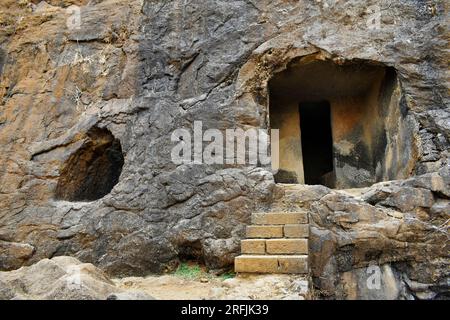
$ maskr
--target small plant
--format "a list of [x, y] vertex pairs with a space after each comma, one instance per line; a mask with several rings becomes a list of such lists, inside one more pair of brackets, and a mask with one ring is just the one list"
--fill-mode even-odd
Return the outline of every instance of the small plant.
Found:
[[25, 7], [29, 5], [30, 4], [30, 0], [19, 0], [18, 3], [19, 6], [21, 7]]
[[215, 275], [207, 272], [205, 267], [194, 262], [181, 262], [174, 274], [174, 275], [183, 278], [193, 280], [199, 280], [202, 282], [207, 282], [216, 279], [223, 281], [229, 279], [234, 278], [236, 275], [233, 271], [228, 271], [219, 275]]
[[76, 102], [76, 109], [78, 112], [81, 101], [82, 92], [77, 85], [76, 87], [75, 85], [75, 90], [73, 91], [69, 91], [69, 90], [65, 88], [64, 90], [70, 94], [72, 99], [75, 104]]
[[223, 280], [231, 279], [237, 276], [236, 275], [234, 272], [228, 271], [230, 272], [227, 272], [223, 274], [220, 276], [222, 279]]
[[201, 277], [205, 275], [205, 273], [198, 264], [181, 263], [175, 272], [175, 275], [183, 278], [192, 279], [196, 279]]

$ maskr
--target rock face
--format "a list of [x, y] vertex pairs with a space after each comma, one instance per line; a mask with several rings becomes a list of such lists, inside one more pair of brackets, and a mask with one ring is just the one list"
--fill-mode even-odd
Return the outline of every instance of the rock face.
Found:
[[[395, 69], [401, 89], [398, 108], [392, 115], [390, 128], [395, 128], [398, 116], [403, 118], [395, 139], [385, 142], [386, 159], [397, 165], [382, 169], [398, 179], [417, 178], [374, 187], [358, 199], [321, 187], [311, 187], [296, 199], [309, 208], [316, 225], [312, 227], [313, 271], [318, 289], [338, 298], [366, 296], [360, 289], [343, 285], [364, 275], [359, 270], [375, 260], [383, 271], [383, 278], [408, 284], [415, 297], [434, 298], [448, 292], [448, 237], [447, 230], [449, 186], [449, 164], [450, 112], [448, 106], [447, 51], [445, 1], [247, 1], [194, 0], [189, 2], [157, 0], [131, 1], [25, 1], [3, 0], [0, 12], [0, 245], [0, 269], [11, 270], [54, 256], [69, 255], [93, 264], [113, 275], [140, 275], [172, 269], [180, 259], [201, 259], [211, 268], [223, 268], [232, 264], [252, 212], [265, 210], [281, 199], [272, 174], [266, 167], [234, 165], [175, 165], [171, 160], [171, 134], [176, 128], [192, 128], [194, 121], [202, 121], [205, 128], [269, 128], [269, 80], [296, 60], [311, 59], [341, 63], [363, 61]], [[101, 172], [112, 189], [106, 196], [101, 189], [94, 200], [79, 196], [85, 181], [99, 181], [83, 176], [90, 172]], [[120, 143], [111, 154], [91, 137], [93, 132], [107, 132], [109, 141]], [[374, 5], [381, 9], [380, 28], [372, 26]], [[389, 289], [389, 297], [398, 296], [403, 289]], [[388, 170], [405, 170], [400, 178]], [[358, 168], [351, 167], [348, 174], [358, 175]], [[345, 143], [335, 147], [345, 153]], [[81, 159], [79, 171], [73, 158]]]
[[8, 272], [0, 272], [0, 300], [44, 299], [47, 300], [103, 300], [107, 299], [114, 300], [149, 300], [153, 298], [143, 292], [135, 291], [126, 291], [116, 287], [114, 283], [100, 270], [91, 264], [83, 264], [74, 258], [61, 256], [50, 259], [45, 259], [31, 266]]
[[274, 209], [292, 209], [307, 208], [310, 212], [310, 263], [314, 285], [319, 296], [341, 299], [404, 299], [449, 298], [449, 242], [448, 227], [450, 212], [448, 208], [449, 201], [447, 196], [450, 173], [448, 168], [439, 172], [405, 180], [376, 184], [370, 188], [359, 190], [359, 194], [353, 194], [349, 191], [336, 191], [316, 186], [294, 186], [286, 187], [282, 196], [274, 202]]

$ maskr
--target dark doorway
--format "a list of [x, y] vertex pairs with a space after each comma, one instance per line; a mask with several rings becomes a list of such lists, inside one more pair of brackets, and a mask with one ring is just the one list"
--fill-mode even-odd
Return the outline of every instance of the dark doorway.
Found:
[[327, 100], [320, 102], [310, 102], [300, 103], [299, 110], [300, 118], [301, 138], [305, 183], [312, 185], [319, 184], [333, 187], [334, 183], [333, 170], [333, 149], [331, 125], [330, 104]]

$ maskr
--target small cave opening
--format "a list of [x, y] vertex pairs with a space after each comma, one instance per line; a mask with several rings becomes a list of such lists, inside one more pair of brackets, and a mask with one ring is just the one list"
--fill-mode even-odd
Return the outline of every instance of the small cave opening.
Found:
[[196, 263], [200, 265], [205, 265], [203, 247], [200, 240], [195, 240], [197, 241], [188, 241], [184, 242], [178, 246], [178, 259], [183, 263]]
[[114, 186], [118, 183], [124, 162], [124, 158], [120, 141], [106, 128], [102, 128], [94, 127], [87, 132], [86, 139], [82, 146], [73, 154], [69, 158], [63, 166], [56, 188], [55, 194], [55, 198], [59, 200], [74, 201], [94, 201], [100, 199], [111, 192]]
[[285, 69], [273, 75], [268, 84], [269, 100], [269, 121], [271, 129], [279, 129], [279, 169], [274, 179], [278, 183], [319, 184], [339, 189], [367, 187], [377, 182], [411, 177], [417, 158], [412, 121], [405, 106], [400, 83], [395, 69], [376, 62], [360, 60], [343, 61], [338, 63], [312, 55], [295, 59]]

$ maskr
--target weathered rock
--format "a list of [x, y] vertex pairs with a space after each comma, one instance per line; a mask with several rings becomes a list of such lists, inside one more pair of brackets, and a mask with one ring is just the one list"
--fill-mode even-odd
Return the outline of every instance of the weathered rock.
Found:
[[430, 212], [431, 214], [438, 215], [443, 215], [450, 216], [450, 200], [439, 200], [431, 207]]
[[437, 172], [427, 174], [412, 178], [404, 182], [404, 185], [410, 185], [416, 187], [422, 188], [426, 188], [442, 196], [449, 198], [450, 196], [450, 166], [445, 166]]
[[432, 193], [429, 189], [419, 188], [403, 187], [395, 185], [387, 185], [385, 182], [379, 185], [376, 185], [368, 191], [362, 195], [364, 200], [371, 204], [378, 204], [398, 209], [402, 212], [406, 212], [414, 210], [416, 208], [430, 208], [434, 202], [434, 198]]
[[0, 241], [0, 270], [8, 270], [20, 268], [26, 260], [27, 261], [33, 255], [35, 251], [34, 247], [28, 244], [16, 243], [12, 242]]
[[390, 194], [390, 195], [387, 199], [380, 203], [381, 205], [397, 208], [402, 212], [406, 212], [411, 211], [416, 208], [429, 208], [433, 206], [434, 200], [433, 196], [430, 190], [415, 188], [402, 188], [400, 189]]
[[12, 287], [7, 283], [1, 280], [0, 281], [0, 300], [9, 300], [14, 299], [17, 295]]
[[[282, 198], [275, 203], [276, 207], [302, 206], [310, 208], [310, 221], [309, 254], [313, 280], [316, 290], [320, 296], [342, 299], [406, 299], [443, 298], [449, 295], [448, 278], [449, 253], [448, 240], [448, 215], [446, 208], [449, 200], [443, 199], [432, 200], [426, 197], [415, 197], [411, 195], [430, 195], [434, 188], [431, 183], [421, 185], [421, 189], [408, 186], [401, 186], [399, 180], [374, 186], [365, 190], [361, 196], [357, 197], [343, 191], [333, 191], [318, 200], [308, 202], [288, 203]], [[404, 280], [409, 277], [420, 283], [434, 283], [434, 286], [427, 286], [426, 293], [417, 292]], [[369, 290], [367, 286], [368, 279], [376, 271], [380, 289]], [[299, 187], [302, 193], [308, 193], [307, 187]], [[404, 212], [396, 211], [393, 204]], [[366, 199], [370, 204], [361, 199]], [[313, 186], [311, 192], [315, 192]]]
[[76, 259], [71, 257], [55, 257], [50, 260], [45, 259], [29, 267], [24, 267], [14, 271], [4, 272], [0, 272], [0, 300], [21, 299], [74, 300], [99, 300], [110, 299], [114, 297], [118, 300], [135, 300], [151, 299], [151, 297], [142, 292], [134, 291], [124, 291], [116, 286], [102, 271], [90, 264], [83, 264]]
[[153, 297], [143, 292], [139, 291], [128, 291], [126, 292], [114, 293], [108, 296], [106, 300], [155, 300]]
[[391, 300], [406, 299], [409, 297], [402, 296], [404, 284], [395, 274], [391, 267], [387, 264], [382, 266], [377, 266], [361, 269], [357, 269], [343, 273], [340, 280], [342, 285], [343, 296], [339, 298], [343, 298], [353, 300]]

